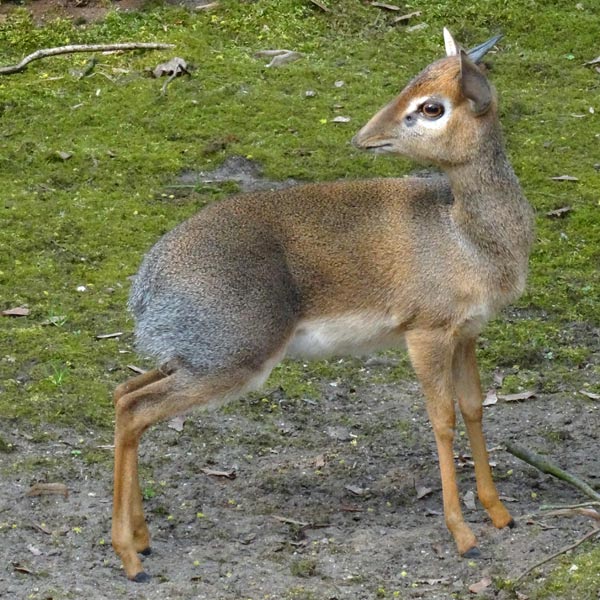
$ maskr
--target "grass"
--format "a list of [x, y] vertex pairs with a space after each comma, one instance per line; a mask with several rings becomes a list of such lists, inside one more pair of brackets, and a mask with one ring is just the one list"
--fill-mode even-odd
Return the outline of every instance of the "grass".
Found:
[[[477, 44], [492, 32], [504, 31], [503, 50], [491, 59], [493, 81], [500, 91], [503, 122], [512, 162], [538, 215], [537, 243], [532, 257], [528, 293], [501, 318], [490, 324], [482, 341], [480, 355], [485, 380], [496, 366], [509, 371], [508, 391], [531, 385], [547, 392], [600, 391], [597, 337], [600, 309], [600, 177], [598, 163], [599, 75], [582, 63], [597, 56], [598, 11], [566, 1], [475, 2], [468, 6], [457, 1], [405, 3], [406, 11], [422, 10], [429, 28], [411, 33], [392, 23], [392, 15], [354, 0], [330, 2], [330, 14], [299, 0], [262, 0], [251, 4], [222, 0], [220, 9], [197, 14], [157, 5], [136, 13], [110, 12], [104, 22], [84, 26], [60, 19], [40, 28], [34, 25], [25, 10], [15, 10], [0, 26], [0, 64], [11, 64], [38, 48], [73, 43], [104, 43], [130, 40], [171, 42], [194, 68], [192, 76], [171, 82], [166, 97], [159, 94], [163, 82], [146, 77], [146, 71], [174, 55], [168, 52], [97, 55], [98, 63], [89, 77], [77, 78], [91, 56], [78, 54], [33, 62], [24, 73], [0, 78], [0, 183], [2, 190], [0, 241], [0, 309], [26, 305], [32, 312], [25, 318], [0, 317], [0, 414], [6, 419], [33, 424], [50, 423], [82, 430], [91, 427], [108, 430], [112, 423], [111, 389], [130, 374], [126, 365], [141, 362], [132, 352], [131, 323], [125, 310], [129, 281], [143, 254], [159, 236], [209, 202], [226, 195], [231, 185], [186, 190], [170, 188], [183, 170], [210, 170], [232, 154], [258, 159], [268, 177], [318, 180], [397, 175], [414, 168], [406, 160], [362, 154], [348, 144], [353, 133], [412, 76], [441, 53], [441, 27], [446, 24], [465, 45]], [[280, 388], [292, 398], [315, 397], [315, 381], [349, 376], [349, 364], [332, 361], [307, 366], [287, 362], [276, 371], [267, 388]], [[279, 69], [268, 69], [254, 51], [282, 46], [303, 52], [305, 58]], [[566, 206], [572, 209], [561, 218], [547, 217], [546, 212]], [[388, 375], [389, 380], [407, 375], [406, 361]], [[553, 181], [550, 177], [568, 174], [579, 178], [577, 182]], [[123, 331], [122, 337], [98, 340], [95, 335]], [[351, 116], [350, 124], [331, 122], [338, 115]]]

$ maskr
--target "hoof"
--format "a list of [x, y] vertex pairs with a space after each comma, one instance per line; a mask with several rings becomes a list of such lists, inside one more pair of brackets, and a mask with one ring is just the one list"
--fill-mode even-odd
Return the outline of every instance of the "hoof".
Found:
[[137, 583], [143, 583], [148, 582], [151, 578], [149, 574], [143, 571], [141, 571], [134, 576], [132, 580], [133, 581]]
[[507, 523], [507, 527], [508, 527], [512, 529], [516, 527], [516, 523], [514, 519], [512, 519]]
[[477, 546], [474, 546], [461, 555], [465, 558], [477, 558], [481, 557], [481, 552]]
[[140, 551], [140, 555], [141, 554], [144, 556], [148, 556], [152, 554], [152, 550], [151, 547], [148, 547]]

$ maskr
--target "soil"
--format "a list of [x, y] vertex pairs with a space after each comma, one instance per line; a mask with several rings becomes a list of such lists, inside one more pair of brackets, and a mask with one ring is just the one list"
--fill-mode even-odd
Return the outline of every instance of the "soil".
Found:
[[[469, 596], [468, 587], [485, 577], [514, 578], [526, 568], [586, 534], [591, 523], [582, 517], [545, 517], [539, 513], [540, 504], [567, 504], [586, 500], [572, 487], [541, 473], [497, 447], [508, 439], [548, 454], [559, 464], [598, 484], [597, 458], [588, 451], [595, 446], [599, 419], [599, 405], [581, 396], [539, 396], [522, 403], [499, 403], [485, 409], [486, 430], [498, 487], [517, 521], [516, 529], [495, 530], [480, 507], [463, 509], [480, 542], [482, 559], [468, 560], [458, 557], [444, 522], [435, 446], [419, 389], [409, 380], [387, 385], [367, 382], [393, 367], [395, 359], [389, 357], [358, 363], [364, 383], [350, 387], [342, 381], [320, 381], [321, 397], [289, 400], [277, 389], [266, 396], [240, 400], [221, 411], [188, 415], [181, 432], [162, 424], [144, 435], [140, 456], [146, 515], [153, 536], [151, 553], [143, 562], [152, 579], [144, 585], [128, 582], [110, 546], [111, 474], [106, 434], [92, 431], [83, 440], [72, 431], [48, 428], [42, 436], [19, 425], [0, 422], [0, 437], [13, 445], [13, 452], [0, 455], [3, 482], [0, 492], [0, 595], [9, 598], [133, 598], [266, 599], [302, 598], [352, 600], [386, 597], [442, 599]], [[466, 442], [459, 434], [457, 463], [461, 494], [476, 490]], [[27, 496], [32, 485], [37, 482], [66, 484], [68, 497], [53, 495]], [[234, 479], [204, 473], [204, 469], [236, 473]], [[495, 583], [480, 597], [499, 597]], [[36, 467], [12, 469], [11, 464], [30, 464]], [[418, 499], [420, 488], [432, 491]]]

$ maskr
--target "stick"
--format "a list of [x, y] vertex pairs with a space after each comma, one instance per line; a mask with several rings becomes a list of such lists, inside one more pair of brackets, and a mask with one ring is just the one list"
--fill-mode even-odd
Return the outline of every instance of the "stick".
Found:
[[150, 50], [157, 49], [164, 49], [173, 48], [175, 44], [153, 43], [133, 43], [98, 44], [84, 45], [72, 45], [42, 49], [38, 50], [22, 59], [18, 64], [0, 67], [0, 75], [12, 74], [22, 72], [28, 63], [42, 58], [64, 54], [82, 52], [99, 52], [125, 50], [146, 49]]
[[588, 496], [595, 500], [600, 500], [600, 494], [593, 489], [588, 483], [577, 477], [565, 471], [559, 467], [533, 452], [511, 443], [506, 443], [505, 445], [508, 452], [528, 463], [545, 473], [549, 474], [570, 484], [577, 488]]
[[577, 541], [570, 545], [565, 547], [527, 569], [520, 575], [515, 579], [515, 583], [521, 580], [527, 575], [537, 568], [559, 556], [569, 551], [574, 549], [580, 545], [587, 540], [591, 538], [600, 533], [600, 528], [595, 528], [589, 532]]

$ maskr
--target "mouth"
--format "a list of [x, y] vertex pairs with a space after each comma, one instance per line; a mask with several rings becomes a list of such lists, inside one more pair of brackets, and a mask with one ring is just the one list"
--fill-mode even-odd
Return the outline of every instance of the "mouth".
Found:
[[379, 141], [377, 140], [360, 140], [358, 133], [352, 140], [352, 142], [355, 147], [375, 153], [385, 153], [393, 151], [393, 146], [391, 143], [384, 140]]

